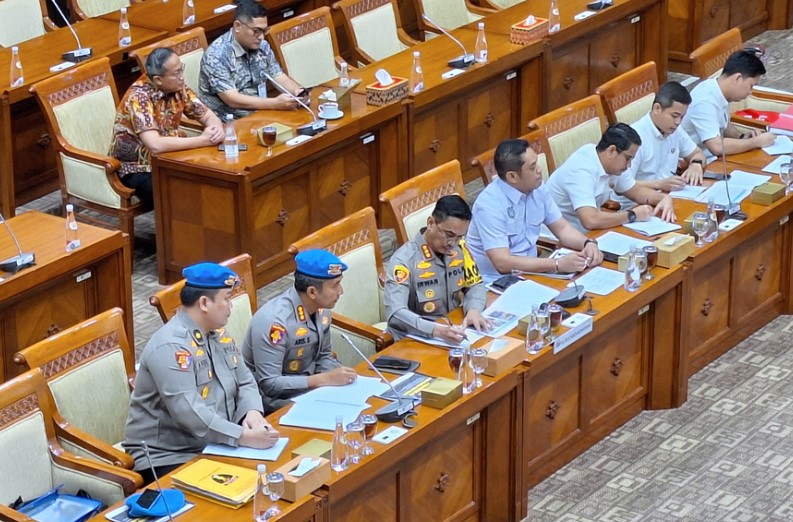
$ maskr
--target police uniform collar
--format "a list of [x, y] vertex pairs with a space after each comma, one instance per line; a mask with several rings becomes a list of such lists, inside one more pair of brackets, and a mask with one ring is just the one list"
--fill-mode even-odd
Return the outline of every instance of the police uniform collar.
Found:
[[198, 326], [189, 314], [180, 308], [177, 313], [174, 319], [179, 320], [184, 326], [190, 338], [200, 345], [205, 343], [205, 337], [213, 335], [215, 331], [211, 331], [206, 335]]
[[[288, 298], [292, 304], [292, 306], [296, 320], [303, 323], [308, 322], [309, 312], [303, 301], [299, 292], [293, 287], [288, 290], [286, 294]], [[301, 318], [300, 310], [303, 310], [303, 314]]]
[[416, 234], [413, 240], [416, 244], [419, 252], [424, 260], [427, 261], [437, 258], [437, 255], [428, 244], [426, 241], [424, 234], [426, 230], [426, 227], [422, 227]]

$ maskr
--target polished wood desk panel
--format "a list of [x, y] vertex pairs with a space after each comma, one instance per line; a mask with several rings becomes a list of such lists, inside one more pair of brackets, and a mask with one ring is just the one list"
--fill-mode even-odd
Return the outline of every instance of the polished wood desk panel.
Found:
[[[599, 85], [651, 59], [658, 65], [659, 82], [664, 82], [666, 77], [667, 49], [667, 17], [665, 0], [615, 0], [614, 5], [583, 21], [577, 23], [573, 16], [587, 9], [588, 0], [559, 0], [561, 30], [557, 33], [549, 35], [550, 45], [541, 74], [544, 83], [542, 91], [542, 113], [581, 99], [593, 93]], [[550, 6], [550, 0], [529, 0], [485, 18], [486, 32], [508, 35], [511, 26], [532, 14], [546, 19]]]
[[234, 123], [240, 142], [249, 146], [237, 163], [227, 163], [223, 154], [214, 147], [166, 154], [153, 158], [159, 282], [170, 283], [180, 279], [183, 267], [202, 260], [220, 261], [247, 251], [253, 256], [258, 287], [294, 270], [293, 260], [285, 251], [289, 244], [328, 224], [367, 206], [377, 207], [378, 193], [399, 183], [403, 130], [402, 105], [396, 104], [378, 108], [366, 105], [364, 96], [355, 94], [352, 101], [352, 109], [340, 120], [328, 122], [328, 130], [296, 146], [277, 146], [270, 158], [251, 131], [274, 121], [297, 127], [312, 120], [305, 110], [283, 111], [259, 111]]
[[[36, 257], [36, 265], [12, 275], [0, 272], [0, 277], [6, 277], [0, 284], [0, 380], [5, 380], [22, 373], [23, 369], [13, 362], [13, 355], [18, 351], [62, 330], [115, 306], [124, 310], [128, 338], [134, 338], [131, 299], [131, 255], [128, 237], [116, 232], [81, 223], [79, 227], [80, 247], [71, 253], [65, 253], [65, 219], [51, 215], [30, 211], [9, 219], [9, 225], [15, 233], [24, 252], [33, 252]], [[0, 237], [0, 259], [6, 259], [17, 254], [16, 246], [3, 228]]]
[[[60, 55], [76, 48], [74, 37], [67, 28], [61, 28], [18, 45], [24, 72], [25, 84], [11, 89], [8, 74], [0, 75], [0, 209], [7, 218], [14, 215], [16, 207], [59, 188], [54, 152], [46, 125], [37, 103], [28, 90], [36, 82], [55, 75], [48, 68], [63, 61]], [[93, 58], [109, 57], [119, 92], [123, 93], [139, 74], [133, 70], [134, 63], [128, 59], [129, 51], [156, 41], [166, 36], [164, 32], [131, 26], [133, 42], [131, 46], [122, 49], [118, 44], [118, 24], [100, 19], [90, 19], [73, 25], [84, 46], [93, 48]], [[10, 71], [11, 49], [0, 48], [0, 71]]]

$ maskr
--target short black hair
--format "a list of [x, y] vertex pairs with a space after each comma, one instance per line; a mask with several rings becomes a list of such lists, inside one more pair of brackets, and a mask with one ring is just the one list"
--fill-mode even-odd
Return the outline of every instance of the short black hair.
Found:
[[172, 57], [175, 53], [172, 48], [164, 47], [156, 47], [147, 57], [145, 64], [145, 71], [148, 77], [150, 78], [154, 76], [162, 76], [166, 73], [165, 66], [165, 62]]
[[316, 287], [321, 293], [325, 280], [307, 275], [301, 272], [294, 272], [294, 289], [300, 293], [306, 293], [309, 287]]
[[641, 139], [639, 135], [633, 128], [626, 124], [620, 122], [609, 126], [603, 134], [596, 148], [597, 152], [604, 152], [609, 146], [614, 145], [618, 152], [623, 152], [629, 149], [633, 145], [641, 145]]
[[470, 221], [472, 217], [471, 209], [465, 200], [457, 194], [442, 196], [437, 202], [433, 211], [432, 216], [436, 223], [441, 223], [445, 221], [449, 218], [457, 218], [466, 221]]
[[658, 91], [653, 102], [653, 105], [657, 103], [664, 109], [670, 108], [675, 103], [680, 103], [687, 106], [691, 105], [692, 99], [687, 89], [678, 82], [674, 81], [670, 81], [663, 84]]
[[210, 289], [194, 287], [186, 284], [180, 291], [180, 300], [182, 305], [188, 307], [195, 305], [202, 296], [207, 296], [213, 303], [217, 294], [221, 289], [216, 288], [214, 289]]
[[726, 61], [722, 71], [721, 75], [726, 77], [731, 76], [737, 73], [746, 78], [756, 78], [766, 74], [766, 70], [761, 60], [754, 53], [743, 50], [739, 50], [730, 55]]
[[499, 177], [503, 180], [509, 171], [519, 172], [522, 168], [525, 158], [523, 157], [529, 146], [528, 140], [520, 139], [508, 139], [500, 142], [497, 147], [494, 156], [494, 165]]
[[263, 5], [253, 0], [238, 0], [235, 2], [237, 6], [234, 12], [233, 20], [239, 20], [243, 22], [249, 22], [253, 19], [267, 17], [267, 10]]

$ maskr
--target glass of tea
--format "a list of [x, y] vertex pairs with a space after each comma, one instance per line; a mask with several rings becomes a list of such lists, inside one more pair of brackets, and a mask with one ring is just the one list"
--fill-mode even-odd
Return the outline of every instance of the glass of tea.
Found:
[[651, 273], [657, 263], [658, 257], [658, 251], [657, 247], [653, 245], [649, 245], [642, 248], [646, 258], [647, 268], [644, 278], [647, 280], [652, 280], [655, 276]]
[[364, 425], [364, 430], [365, 442], [361, 452], [363, 456], [368, 456], [374, 454], [375, 451], [370, 444], [371, 439], [376, 435], [378, 421], [376, 415], [370, 414], [362, 414], [358, 420]]
[[277, 129], [271, 126], [267, 126], [262, 129], [262, 134], [263, 140], [268, 149], [267, 154], [268, 157], [272, 155], [272, 148], [276, 141], [277, 135]]
[[550, 333], [548, 338], [549, 342], [555, 340], [558, 336], [563, 314], [561, 305], [555, 304], [551, 304], [548, 308], [549, 317], [550, 323]]
[[448, 362], [451, 369], [456, 379], [459, 379], [459, 374], [463, 359], [464, 355], [464, 352], [462, 348], [450, 348], [448, 354]]

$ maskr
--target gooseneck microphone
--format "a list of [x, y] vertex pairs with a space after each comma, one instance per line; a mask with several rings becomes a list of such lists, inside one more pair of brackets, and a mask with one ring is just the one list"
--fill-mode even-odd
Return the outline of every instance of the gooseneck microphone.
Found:
[[76, 32], [70, 22], [68, 17], [64, 14], [59, 5], [57, 0], [52, 2], [58, 12], [59, 13], [74, 37], [79, 48], [62, 54], [62, 58], [66, 61], [73, 62], [79, 62], [92, 57], [92, 47], [84, 48]]
[[414, 400], [402, 396], [372, 363], [357, 347], [346, 333], [341, 333], [342, 337], [368, 365], [390, 388], [397, 400], [386, 405], [377, 410], [375, 413], [379, 420], [389, 423], [397, 422], [414, 409]]
[[472, 65], [475, 61], [475, 57], [472, 53], [468, 53], [462, 43], [442, 27], [429, 18], [425, 13], [422, 17], [441, 31], [446, 36], [456, 43], [463, 51], [463, 55], [448, 61], [449, 68], [464, 69]]
[[327, 121], [322, 119], [318, 119], [316, 115], [310, 107], [273, 78], [272, 76], [265, 72], [264, 75], [277, 89], [288, 96], [309, 112], [313, 118], [313, 122], [301, 126], [296, 129], [298, 135], [313, 136], [327, 129]]
[[35, 265], [35, 255], [31, 252], [26, 253], [22, 251], [20, 244], [7, 221], [0, 212], [0, 221], [2, 221], [9, 235], [12, 239], [17, 249], [17, 255], [0, 261], [0, 270], [12, 274], [14, 274], [22, 269]]
[[141, 444], [144, 450], [145, 455], [151, 471], [158, 491], [162, 499], [170, 522], [173, 522], [173, 514], [168, 504], [166, 497], [163, 493], [163, 489], [160, 484], [158, 475], [151, 459], [148, 445], [145, 440], [141, 440]]

